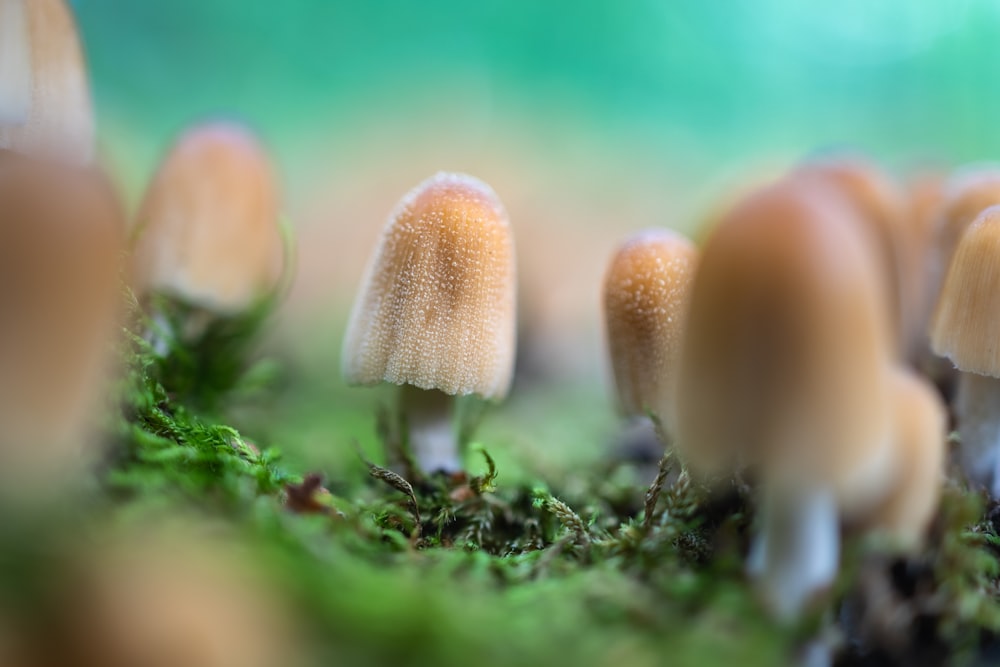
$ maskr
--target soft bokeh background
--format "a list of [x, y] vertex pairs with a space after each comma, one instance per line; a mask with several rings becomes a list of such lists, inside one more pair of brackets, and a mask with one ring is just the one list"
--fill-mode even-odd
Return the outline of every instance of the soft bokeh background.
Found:
[[[515, 393], [503, 419], [488, 418], [484, 432], [543, 467], [549, 451], [537, 443], [570, 440], [583, 451], [599, 451], [614, 419], [606, 387], [598, 308], [602, 269], [615, 243], [634, 229], [661, 224], [691, 232], [734, 191], [774, 173], [809, 152], [835, 146], [857, 146], [901, 170], [991, 158], [999, 149], [1000, 2], [985, 0], [938, 2], [843, 0], [804, 3], [799, 0], [467, 1], [341, 0], [75, 0], [89, 58], [105, 153], [130, 202], [135, 202], [169, 139], [185, 124], [207, 116], [238, 116], [258, 130], [272, 149], [283, 179], [287, 210], [298, 237], [297, 279], [273, 335], [291, 378], [268, 407], [245, 415], [246, 424], [312, 465], [336, 469], [347, 439], [372, 440], [371, 409], [379, 393], [346, 390], [339, 379], [337, 356], [345, 312], [386, 214], [407, 190], [438, 169], [468, 171], [491, 183], [509, 208], [517, 236], [521, 277], [522, 347], [531, 369], [561, 389]], [[573, 419], [551, 419], [556, 411]]]

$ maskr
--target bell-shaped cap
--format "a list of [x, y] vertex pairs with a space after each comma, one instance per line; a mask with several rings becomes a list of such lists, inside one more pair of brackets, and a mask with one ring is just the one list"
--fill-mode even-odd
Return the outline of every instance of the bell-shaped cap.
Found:
[[138, 230], [133, 253], [133, 271], [138, 293], [162, 292], [220, 315], [233, 315], [245, 310], [275, 289], [282, 273], [284, 244], [279, 224], [279, 197], [270, 162], [264, 149], [247, 129], [233, 123], [217, 122], [197, 126], [183, 134], [163, 161], [142, 202], [137, 222]]
[[931, 345], [935, 354], [949, 358], [959, 370], [995, 377], [1000, 377], [1000, 304], [1000, 205], [984, 210], [965, 231], [960, 240], [950, 263], [950, 267], [940, 294], [931, 328]]
[[884, 169], [863, 155], [854, 153], [822, 157], [805, 162], [794, 172], [793, 177], [828, 186], [857, 211], [855, 218], [872, 238], [872, 242], [878, 251], [892, 311], [892, 324], [895, 329], [901, 351], [909, 346], [909, 331], [918, 309], [919, 289], [910, 281], [917, 258], [919, 240], [907, 218], [907, 203], [904, 191]]
[[[3, 24], [0, 28], [0, 74], [12, 76], [0, 88], [0, 93], [13, 95], [8, 99], [0, 99], [0, 147], [37, 157], [84, 165], [93, 161], [95, 150], [95, 123], [86, 65], [75, 20], [65, 0], [0, 0]], [[8, 110], [15, 112], [12, 123], [6, 117]], [[17, 27], [27, 31], [17, 38]], [[28, 52], [27, 64], [23, 59], [25, 45]], [[30, 93], [28, 99], [23, 98], [26, 90]], [[28, 70], [17, 68], [26, 64]], [[17, 5], [24, 3], [19, 12]]]
[[676, 232], [664, 229], [648, 229], [633, 235], [615, 252], [605, 276], [603, 298], [605, 326], [610, 357], [621, 410], [628, 415], [644, 415], [648, 409], [663, 418], [672, 412], [678, 363], [692, 284], [697, 262], [697, 249], [691, 241]]
[[479, 179], [459, 174], [439, 173], [416, 187], [401, 202], [390, 217], [352, 310], [343, 348], [344, 377], [352, 384], [375, 384], [383, 381], [439, 390], [447, 394], [475, 394], [491, 400], [505, 397], [512, 378], [515, 343], [515, 265], [513, 240], [507, 214], [493, 190]]
[[950, 260], [964, 232], [983, 211], [991, 206], [1000, 205], [1000, 165], [988, 164], [979, 164], [966, 167], [955, 172], [944, 184], [938, 224], [937, 251], [940, 256], [941, 279], [946, 275]]
[[59, 472], [78, 470], [91, 453], [89, 435], [104, 396], [111, 354], [120, 324], [121, 285], [119, 271], [124, 227], [119, 206], [105, 179], [91, 170], [45, 164], [5, 151], [0, 151], [0, 199], [5, 203], [0, 233], [0, 309], [3, 325], [0, 329], [0, 485], [5, 491], [44, 480], [51, 485]]
[[883, 280], [876, 249], [850, 216], [857, 213], [823, 188], [811, 188], [798, 179], [790, 179], [760, 191], [741, 202], [718, 225], [704, 246], [695, 279], [680, 365], [676, 420], [676, 446], [695, 473], [726, 474], [745, 464], [759, 466], [766, 477], [802, 484], [823, 483], [845, 497], [860, 471], [869, 466], [886, 446], [889, 430], [889, 398], [886, 369], [892, 350]]

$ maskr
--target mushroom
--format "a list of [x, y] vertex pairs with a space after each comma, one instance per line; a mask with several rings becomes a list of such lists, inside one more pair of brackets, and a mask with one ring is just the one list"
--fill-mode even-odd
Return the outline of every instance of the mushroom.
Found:
[[[95, 124], [86, 66], [74, 17], [64, 0], [0, 0], [2, 7], [1, 57], [7, 56], [15, 59], [0, 62], [0, 74], [12, 74], [0, 92], [13, 94], [12, 98], [0, 100], [0, 147], [35, 156], [84, 165], [92, 163], [95, 152]], [[28, 70], [18, 69], [17, 62], [23, 64], [26, 45]]]
[[889, 368], [892, 348], [884, 275], [871, 240], [850, 217], [857, 213], [828, 191], [791, 178], [748, 197], [723, 218], [704, 246], [694, 283], [680, 363], [676, 414], [677, 450], [693, 474], [709, 478], [750, 466], [759, 481], [759, 529], [747, 567], [768, 607], [780, 618], [791, 618], [835, 579], [839, 555], [839, 518], [875, 505], [891, 477]]
[[67, 543], [42, 562], [50, 571], [41, 570], [51, 585], [37, 586], [30, 612], [22, 614], [21, 629], [10, 642], [21, 667], [72, 665], [91, 667], [130, 667], [141, 665], [168, 667], [267, 667], [304, 664], [305, 654], [289, 603], [254, 559], [247, 544], [214, 525], [184, 524], [170, 517], [155, 516], [154, 528], [131, 527], [86, 531], [85, 535], [62, 540]]
[[930, 333], [932, 350], [937, 354], [948, 358], [960, 372], [954, 407], [961, 441], [959, 459], [970, 481], [985, 487], [995, 497], [1000, 497], [1000, 367], [1000, 348], [997, 344], [1000, 328], [1000, 205], [984, 210], [963, 234], [954, 253], [938, 302]]
[[452, 396], [473, 394], [492, 401], [505, 397], [512, 378], [515, 343], [515, 270], [513, 241], [507, 215], [494, 190], [478, 179], [460, 174], [438, 173], [406, 195], [389, 218], [376, 251], [369, 264], [346, 331], [342, 357], [344, 377], [350, 384], [371, 385], [385, 381], [399, 386], [399, 415], [406, 425], [409, 445], [417, 463], [427, 472], [460, 470], [456, 437], [450, 418]]
[[31, 91], [30, 52], [25, 4], [24, 0], [0, 0], [0, 125], [19, 124], [26, 121], [30, 107]]
[[881, 167], [861, 154], [841, 154], [812, 159], [800, 165], [793, 174], [793, 178], [808, 180], [828, 186], [857, 211], [855, 218], [872, 237], [872, 241], [879, 253], [888, 288], [893, 326], [897, 336], [900, 355], [906, 357], [924, 335], [923, 330], [917, 330], [919, 288], [910, 281], [917, 258], [918, 240], [906, 216], [906, 200], [903, 190]]
[[1000, 166], [989, 164], [969, 165], [957, 171], [944, 181], [941, 186], [940, 200], [934, 211], [925, 277], [924, 348], [917, 356], [917, 367], [934, 381], [944, 395], [952, 402], [958, 381], [956, 369], [947, 360], [933, 354], [927, 336], [942, 287], [952, 257], [962, 234], [981, 212], [991, 206], [1000, 204]]
[[282, 276], [284, 244], [279, 224], [278, 193], [268, 156], [251, 132], [237, 123], [215, 122], [196, 126], [181, 135], [161, 165], [142, 202], [132, 260], [136, 292], [141, 294], [162, 293], [193, 308], [199, 316], [189, 319], [187, 337], [195, 337], [214, 318], [240, 315], [271, 294]]
[[[662, 427], [663, 437], [668, 438], [672, 428], [668, 421], [673, 412], [677, 370], [691, 287], [697, 262], [697, 249], [691, 241], [676, 232], [664, 229], [648, 229], [631, 236], [616, 252], [611, 261], [604, 280], [603, 304], [607, 341], [620, 409], [634, 424], [629, 430], [649, 434], [653, 427], [647, 415], [655, 415]], [[656, 442], [655, 435], [644, 440]]]
[[935, 387], [922, 377], [902, 366], [892, 373], [892, 393], [894, 432], [893, 441], [895, 481], [887, 487], [886, 498], [866, 515], [866, 528], [886, 534], [892, 547], [903, 552], [912, 552], [920, 547], [938, 505], [945, 467], [947, 414], [946, 409]]
[[113, 344], [119, 328], [120, 284], [119, 263], [123, 240], [122, 212], [105, 178], [92, 170], [41, 162], [0, 149], [0, 198], [4, 203], [4, 219], [0, 229], [0, 309], [3, 325], [0, 329], [0, 495], [25, 496], [60, 488], [93, 459], [93, 426], [107, 386]]

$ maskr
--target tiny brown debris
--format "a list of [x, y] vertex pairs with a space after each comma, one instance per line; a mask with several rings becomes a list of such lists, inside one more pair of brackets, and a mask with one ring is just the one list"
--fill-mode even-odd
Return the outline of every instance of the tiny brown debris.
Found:
[[318, 473], [308, 473], [299, 484], [289, 483], [284, 486], [285, 493], [284, 506], [292, 512], [300, 514], [333, 514], [333, 509], [321, 500], [324, 496], [329, 497], [329, 491], [323, 487], [323, 477]]

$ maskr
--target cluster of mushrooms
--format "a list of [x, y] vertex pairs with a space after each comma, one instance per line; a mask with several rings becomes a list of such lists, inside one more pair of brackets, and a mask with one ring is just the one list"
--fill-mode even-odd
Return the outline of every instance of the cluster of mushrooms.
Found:
[[1000, 492], [1000, 322], [1000, 207], [1000, 168], [976, 166], [938, 177], [922, 176], [905, 188], [872, 162], [852, 154], [808, 159], [775, 182], [741, 197], [708, 231], [700, 254], [689, 241], [667, 231], [643, 232], [627, 242], [615, 255], [604, 286], [607, 334], [621, 406], [627, 414], [654, 419], [665, 445], [672, 447], [691, 473], [715, 488], [737, 478], [753, 480], [759, 520], [746, 567], [765, 603], [777, 618], [794, 618], [832, 585], [837, 573], [842, 533], [876, 535], [887, 550], [903, 553], [919, 550], [935, 513], [948, 462], [946, 433], [951, 415], [958, 425], [960, 474], [995, 498]]
[[[709, 487], [726, 486], [735, 478], [753, 480], [759, 512], [758, 529], [746, 566], [768, 608], [779, 618], [793, 618], [831, 586], [837, 573], [842, 532], [881, 536], [881, 543], [898, 552], [918, 550], [936, 510], [945, 471], [949, 413], [943, 397], [952, 397], [961, 441], [959, 458], [966, 477], [995, 495], [1000, 491], [1000, 328], [993, 315], [1000, 307], [1000, 240], [1000, 170], [974, 167], [945, 178], [923, 177], [907, 191], [876, 165], [857, 155], [809, 159], [775, 182], [740, 198], [709, 230], [702, 250], [674, 231], [649, 229], [630, 237], [613, 256], [605, 278], [603, 301], [608, 346], [621, 410], [633, 420], [646, 421], [691, 473]], [[406, 424], [410, 451], [423, 470], [453, 472], [461, 466], [451, 406], [455, 394], [500, 399], [511, 385], [515, 310], [513, 244], [506, 214], [494, 191], [474, 177], [441, 173], [412, 190], [391, 215], [352, 312], [343, 350], [343, 369], [349, 383], [400, 385], [399, 414]]]
[[[110, 411], [124, 313], [122, 278], [149, 312], [154, 323], [146, 334], [154, 345], [197, 338], [213, 320], [241, 315], [275, 290], [283, 271], [285, 240], [278, 222], [279, 197], [269, 158], [255, 137], [242, 126], [224, 121], [195, 126], [182, 134], [159, 168], [133, 223], [129, 226], [118, 192], [99, 160], [87, 70], [74, 17], [64, 0], [0, 0], [0, 197], [4, 202], [0, 231], [0, 303], [5, 314], [0, 339], [0, 521], [7, 529], [35, 511], [74, 497], [104, 453], [101, 418]], [[52, 549], [63, 562], [56, 581], [29, 610], [0, 598], [0, 663], [38, 667], [65, 664], [119, 666], [146, 664], [245, 667], [294, 664], [295, 643], [281, 629], [288, 619], [281, 601], [256, 574], [244, 576], [243, 548], [223, 530], [191, 520], [186, 528], [162, 525], [88, 530]], [[178, 329], [155, 310], [154, 293], [185, 304], [185, 319]]]
[[[607, 339], [621, 410], [633, 420], [649, 420], [667, 448], [707, 487], [751, 480], [760, 516], [747, 567], [765, 603], [778, 618], [792, 618], [831, 585], [837, 573], [842, 532], [883, 535], [892, 549], [918, 550], [936, 508], [946, 468], [947, 398], [961, 436], [958, 458], [969, 481], [1000, 497], [1000, 207], [1000, 168], [978, 167], [902, 187], [878, 167], [855, 155], [810, 159], [771, 184], [742, 197], [709, 229], [702, 249], [671, 230], [646, 230], [630, 238], [613, 256], [605, 278], [604, 305]], [[9, 317], [0, 331], [0, 495], [24, 498], [66, 482], [95, 459], [92, 416], [113, 371], [113, 342], [121, 323], [120, 275], [150, 311], [154, 323], [147, 335], [158, 350], [170, 340], [195, 340], [211, 321], [244, 313], [275, 290], [283, 274], [284, 238], [278, 222], [279, 197], [267, 154], [249, 131], [232, 123], [199, 124], [180, 136], [149, 186], [133, 225], [128, 226], [115, 190], [99, 163], [86, 69], [72, 15], [63, 0], [0, 0], [0, 196], [6, 203], [0, 233], [0, 298]], [[409, 450], [423, 470], [453, 472], [462, 468], [452, 403], [461, 394], [499, 401], [511, 387], [515, 345], [515, 254], [507, 212], [489, 185], [469, 176], [441, 173], [418, 185], [392, 213], [351, 314], [343, 349], [343, 370], [349, 383], [400, 385], [398, 408]], [[180, 329], [151, 307], [153, 294], [165, 294], [189, 308]]]

